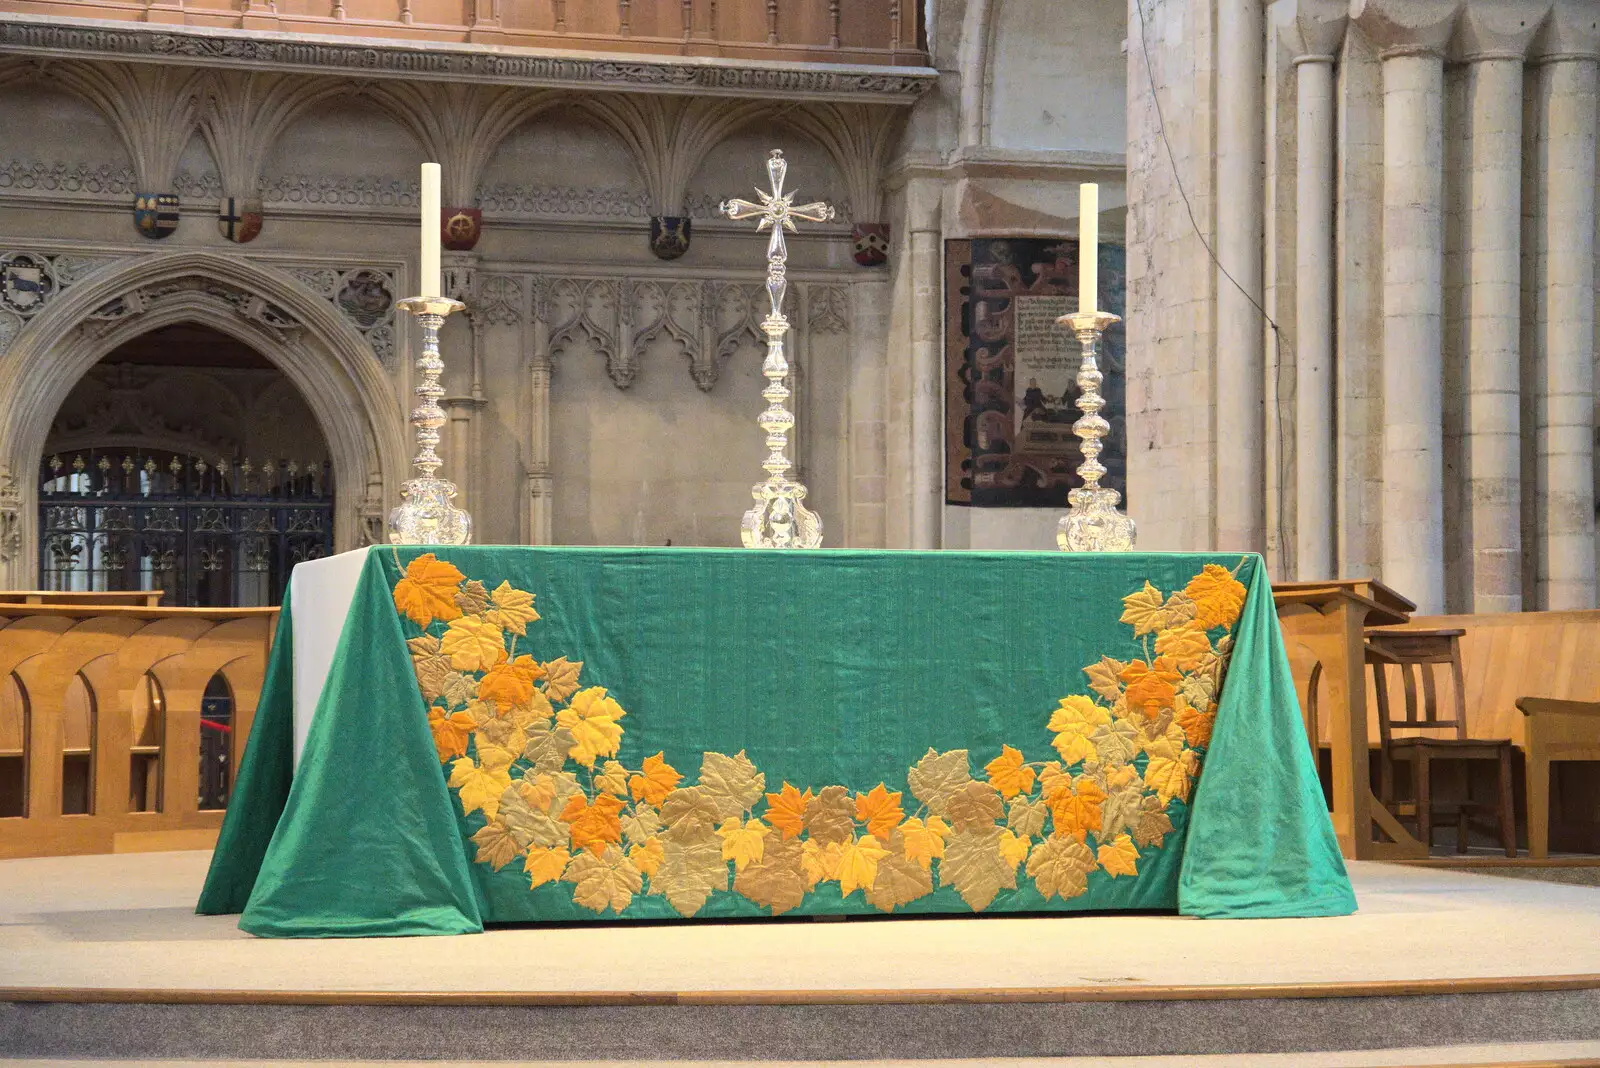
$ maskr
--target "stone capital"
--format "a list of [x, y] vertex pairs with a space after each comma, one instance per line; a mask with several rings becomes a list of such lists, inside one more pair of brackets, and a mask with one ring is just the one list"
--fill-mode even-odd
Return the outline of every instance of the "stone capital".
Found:
[[1411, 55], [1445, 55], [1463, 4], [1458, 0], [1351, 0], [1351, 19], [1384, 57]]
[[1556, 0], [1532, 41], [1529, 51], [1529, 61], [1537, 63], [1600, 58], [1600, 0]]
[[1467, 3], [1458, 21], [1450, 50], [1452, 59], [1468, 62], [1497, 59], [1520, 59], [1526, 56], [1530, 44], [1551, 12], [1551, 0], [1498, 0], [1491, 3]]
[[1349, 21], [1347, 0], [1299, 0], [1296, 6], [1294, 21], [1283, 27], [1284, 42], [1294, 54], [1294, 62], [1332, 61], [1341, 50]]

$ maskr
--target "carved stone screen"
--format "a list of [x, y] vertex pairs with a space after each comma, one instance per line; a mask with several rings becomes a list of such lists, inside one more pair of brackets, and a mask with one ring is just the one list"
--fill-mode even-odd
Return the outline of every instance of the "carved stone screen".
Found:
[[[1082, 456], [1071, 426], [1078, 417], [1076, 376], [1081, 346], [1054, 319], [1077, 308], [1078, 244], [1076, 240], [990, 237], [947, 241], [945, 258], [946, 356], [946, 500], [953, 504], [1000, 507], [1066, 507], [1069, 489], [1082, 484], [1076, 472]], [[1112, 426], [1100, 459], [1109, 471], [1101, 483], [1126, 494], [1126, 455], [1124, 329], [1120, 322], [1107, 332], [1100, 349], [1106, 405], [1102, 413]], [[1125, 248], [1102, 244], [1099, 249], [1099, 307], [1123, 315], [1125, 289]]]

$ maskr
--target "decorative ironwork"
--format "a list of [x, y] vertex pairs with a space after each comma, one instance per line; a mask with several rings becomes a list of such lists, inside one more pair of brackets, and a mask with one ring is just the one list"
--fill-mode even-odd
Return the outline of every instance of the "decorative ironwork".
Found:
[[328, 463], [274, 459], [207, 459], [164, 451], [90, 450], [86, 453], [43, 458], [40, 473], [40, 586], [56, 590], [104, 590], [163, 589], [165, 603], [183, 606], [235, 607], [279, 603], [293, 565], [332, 553], [333, 491]]
[[758, 218], [757, 232], [769, 230], [767, 289], [771, 309], [760, 325], [766, 337], [767, 353], [761, 372], [769, 382], [761, 394], [769, 403], [757, 421], [765, 432], [769, 455], [762, 465], [770, 477], [753, 487], [752, 494], [757, 506], [744, 513], [741, 536], [746, 548], [820, 548], [822, 541], [821, 518], [804, 506], [807, 488], [789, 477], [788, 432], [795, 425], [794, 415], [783, 405], [791, 392], [784, 382], [789, 370], [782, 345], [790, 324], [782, 309], [787, 288], [785, 231], [796, 232], [794, 219], [821, 222], [834, 218], [834, 207], [822, 202], [794, 206], [795, 193], [783, 193], [787, 165], [781, 150], [773, 150], [766, 164], [772, 192], [756, 189], [760, 204], [736, 198], [723, 203], [720, 210], [732, 220]]

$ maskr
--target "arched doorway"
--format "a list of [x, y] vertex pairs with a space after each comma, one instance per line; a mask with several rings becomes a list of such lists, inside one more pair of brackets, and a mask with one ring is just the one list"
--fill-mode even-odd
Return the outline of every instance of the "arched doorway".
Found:
[[172, 326], [205, 327], [248, 348], [282, 372], [311, 413], [325, 443], [333, 488], [333, 550], [346, 551], [381, 539], [382, 518], [407, 473], [404, 397], [365, 337], [324, 299], [292, 276], [229, 253], [177, 250], [123, 260], [92, 272], [36, 313], [0, 357], [0, 394], [9, 400], [0, 410], [0, 588], [31, 588], [39, 584], [41, 478], [34, 477], [61, 408], [81, 380], [108, 355]]
[[332, 552], [334, 491], [329, 449], [313, 413], [287, 376], [251, 345], [202, 323], [176, 322], [134, 337], [111, 351], [76, 383], [55, 416], [39, 467], [39, 586], [53, 590], [162, 589], [166, 604], [224, 607], [278, 603], [293, 564]]

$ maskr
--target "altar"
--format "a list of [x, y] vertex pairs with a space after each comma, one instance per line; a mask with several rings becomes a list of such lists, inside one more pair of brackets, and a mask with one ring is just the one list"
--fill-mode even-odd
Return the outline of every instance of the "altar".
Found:
[[259, 936], [306, 937], [466, 933], [494, 923], [719, 919], [748, 917], [1166, 910], [1207, 918], [1343, 915], [1356, 907], [1310, 756], [1261, 558], [1248, 554], [1107, 554], [380, 546], [299, 566], [290, 587], [257, 716], [198, 911], [241, 914], [240, 927]]

